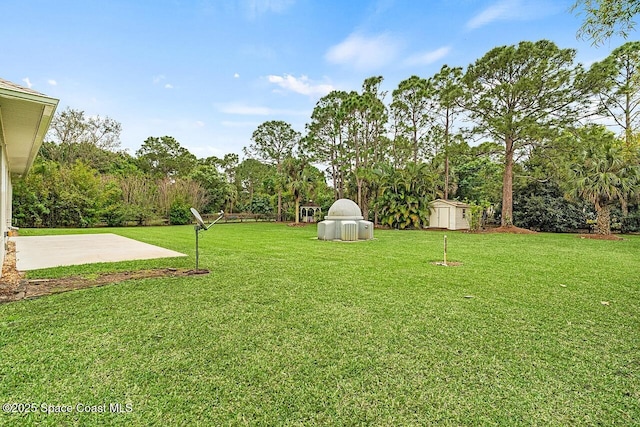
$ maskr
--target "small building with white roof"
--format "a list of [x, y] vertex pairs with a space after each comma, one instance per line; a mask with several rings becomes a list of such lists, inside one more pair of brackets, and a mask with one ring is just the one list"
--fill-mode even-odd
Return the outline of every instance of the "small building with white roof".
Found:
[[429, 204], [431, 211], [429, 222], [429, 228], [434, 228], [454, 230], [466, 230], [470, 229], [470, 206], [465, 203], [457, 201], [440, 199], [436, 199]]

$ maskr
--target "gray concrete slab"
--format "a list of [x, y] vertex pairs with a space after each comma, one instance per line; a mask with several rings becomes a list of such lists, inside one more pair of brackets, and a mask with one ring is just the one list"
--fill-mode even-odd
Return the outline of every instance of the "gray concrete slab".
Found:
[[68, 235], [11, 237], [10, 240], [16, 243], [16, 268], [20, 271], [32, 270], [52, 267], [107, 262], [111, 262], [187, 256], [184, 254], [110, 233], [104, 234], [86, 234]]

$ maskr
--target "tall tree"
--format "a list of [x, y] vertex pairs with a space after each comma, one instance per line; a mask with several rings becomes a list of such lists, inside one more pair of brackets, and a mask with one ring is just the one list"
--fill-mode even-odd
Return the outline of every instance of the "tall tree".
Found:
[[398, 88], [391, 93], [393, 98], [390, 108], [391, 113], [394, 118], [395, 130], [396, 128], [395, 137], [409, 142], [413, 163], [417, 163], [422, 152], [424, 151], [429, 128], [432, 123], [432, 111], [434, 107], [433, 96], [433, 89], [431, 81], [414, 75], [407, 79], [400, 82]]
[[275, 169], [274, 167], [263, 163], [255, 159], [247, 158], [240, 163], [236, 169], [236, 179], [243, 194], [243, 198], [245, 205], [250, 205], [255, 195], [262, 195], [266, 194], [265, 183], [268, 179], [274, 175]]
[[226, 178], [213, 164], [201, 163], [195, 167], [189, 176], [190, 179], [199, 183], [202, 188], [204, 188], [207, 194], [207, 203], [202, 207], [204, 212], [217, 212], [224, 208], [225, 202], [229, 199], [228, 190], [228, 182]]
[[599, 85], [598, 95], [599, 99], [599, 112], [609, 118], [613, 119], [621, 129], [624, 136], [627, 151], [632, 152], [634, 141], [634, 136], [640, 129], [640, 42], [634, 41], [625, 44], [613, 50], [611, 54], [604, 60], [593, 64], [589, 71], [591, 79]]
[[635, 24], [634, 17], [640, 13], [640, 3], [636, 0], [576, 0], [571, 9], [575, 13], [579, 15], [584, 14], [584, 20], [582, 25], [578, 31], [578, 37], [583, 38], [590, 39], [594, 45], [600, 44], [614, 35], [619, 35], [626, 38], [635, 28]]
[[146, 139], [140, 149], [136, 151], [137, 160], [139, 165], [142, 170], [156, 177], [170, 177], [187, 176], [197, 164], [197, 158], [179, 143], [176, 139], [170, 136], [165, 136], [161, 137], [150, 137]]
[[295, 208], [295, 224], [299, 223], [300, 213], [300, 204], [304, 197], [308, 198], [315, 189], [319, 178], [317, 169], [310, 165], [308, 159], [303, 156], [298, 157], [288, 157], [284, 162], [283, 167], [285, 174], [286, 189], [287, 188], [294, 200]]
[[569, 175], [573, 194], [593, 204], [597, 214], [597, 230], [599, 234], [610, 234], [610, 209], [615, 202], [623, 201], [640, 192], [640, 165], [625, 160], [621, 146], [614, 134], [599, 126], [593, 126], [582, 131], [582, 148], [579, 160], [573, 167]]
[[455, 127], [455, 121], [461, 112], [460, 102], [463, 96], [462, 83], [463, 72], [461, 68], [457, 67], [451, 68], [445, 64], [438, 73], [431, 79], [436, 100], [434, 111], [434, 117], [436, 121], [436, 126], [440, 128], [443, 137], [445, 162], [444, 171], [444, 199], [448, 199], [450, 185], [449, 181], [450, 175], [449, 146], [450, 147]]
[[387, 155], [387, 148], [384, 143], [389, 142], [385, 136], [388, 117], [387, 109], [383, 101], [387, 93], [379, 89], [383, 79], [382, 75], [365, 79], [362, 88], [362, 94], [352, 93], [345, 104], [346, 113], [349, 117], [347, 141], [353, 160], [353, 169], [352, 173], [356, 186], [356, 203], [360, 206], [364, 217], [368, 219], [369, 205], [374, 194], [371, 182], [376, 177], [373, 173], [375, 165], [382, 162]]
[[466, 96], [463, 102], [471, 118], [476, 124], [474, 131], [479, 134], [486, 135], [504, 144], [504, 167], [502, 198], [502, 225], [512, 225], [512, 207], [514, 155], [517, 151], [533, 144], [540, 144], [549, 138], [559, 129], [576, 120], [580, 103], [584, 98], [583, 86], [575, 83], [582, 74], [582, 68], [573, 64], [575, 51], [571, 49], [559, 49], [553, 42], [543, 40], [536, 42], [522, 42], [517, 45], [496, 47], [468, 67], [464, 77]]
[[350, 97], [348, 93], [341, 91], [332, 91], [318, 101], [313, 111], [310, 123], [307, 127], [307, 137], [303, 139], [304, 151], [312, 160], [328, 165], [328, 171], [332, 181], [336, 199], [343, 198], [345, 191], [346, 175], [350, 169], [350, 161], [347, 154], [346, 140], [348, 117], [346, 113], [345, 102]]
[[90, 166], [100, 170], [107, 169], [112, 160], [117, 161], [118, 152], [120, 145], [121, 124], [115, 120], [108, 117], [92, 116], [86, 116], [84, 111], [68, 108], [56, 114], [48, 131], [46, 140], [40, 151], [44, 158], [55, 161], [61, 164], [72, 165], [78, 160]]
[[[284, 159], [291, 156], [293, 151], [300, 141], [300, 134], [293, 129], [291, 125], [283, 121], [267, 121], [258, 126], [252, 135], [253, 144], [243, 149], [247, 156], [256, 158], [267, 163], [275, 166], [279, 177], [282, 177], [283, 171], [283, 163]], [[282, 222], [282, 186], [278, 186], [278, 203], [277, 220]]]

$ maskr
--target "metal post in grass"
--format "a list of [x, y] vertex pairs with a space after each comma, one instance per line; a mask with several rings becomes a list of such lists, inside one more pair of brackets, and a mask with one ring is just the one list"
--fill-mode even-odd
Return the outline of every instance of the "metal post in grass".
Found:
[[448, 236], [444, 235], [444, 254], [443, 265], [446, 266], [447, 266], [447, 237]]
[[224, 212], [222, 211], [219, 212], [219, 216], [217, 219], [207, 226], [204, 222], [200, 214], [195, 208], [191, 207], [190, 210], [195, 218], [197, 223], [194, 227], [195, 233], [196, 254], [195, 273], [199, 273], [199, 232], [203, 230], [206, 231], [217, 222], [224, 216]]

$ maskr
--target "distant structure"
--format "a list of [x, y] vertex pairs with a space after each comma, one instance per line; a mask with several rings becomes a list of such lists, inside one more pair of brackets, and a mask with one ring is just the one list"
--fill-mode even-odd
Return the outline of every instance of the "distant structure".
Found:
[[470, 205], [461, 202], [449, 200], [438, 199], [433, 201], [429, 205], [431, 212], [429, 222], [429, 228], [436, 228], [454, 230], [466, 230], [470, 229], [469, 216], [470, 218]]
[[351, 200], [347, 199], [338, 199], [330, 208], [324, 221], [318, 223], [317, 231], [319, 240], [330, 240], [351, 241], [366, 240], [373, 239], [373, 223], [364, 219], [362, 215], [361, 210], [357, 204]]
[[318, 205], [310, 201], [300, 206], [300, 221], [306, 223], [318, 222], [317, 221], [322, 213], [322, 208]]

